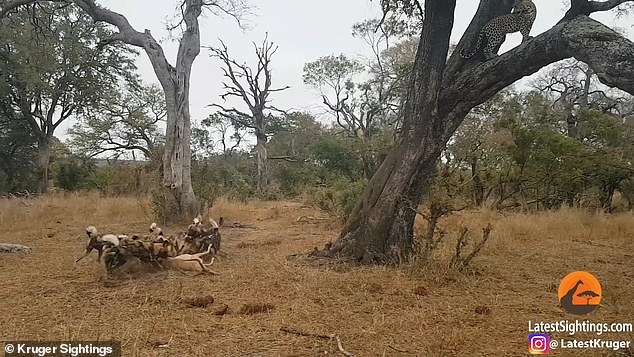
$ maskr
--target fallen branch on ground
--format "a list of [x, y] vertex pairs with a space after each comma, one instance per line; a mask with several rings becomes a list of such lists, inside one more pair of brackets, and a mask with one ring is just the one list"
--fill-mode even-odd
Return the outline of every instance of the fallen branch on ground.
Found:
[[231, 223], [227, 223], [223, 224], [222, 228], [230, 228], [253, 229], [257, 230], [258, 229], [256, 226], [248, 224], [244, 224], [240, 222], [235, 222]]
[[337, 341], [337, 345], [340, 352], [344, 355], [349, 357], [353, 355], [345, 350], [342, 345], [341, 339], [338, 335], [334, 334], [327, 335], [323, 334], [314, 333], [300, 330], [296, 328], [288, 326], [281, 326], [280, 331], [292, 334], [309, 337], [314, 337], [324, 339], [333, 339], [333, 338]]
[[296, 222], [310, 223], [313, 221], [325, 221], [330, 219], [328, 218], [319, 217], [309, 216], [301, 216], [296, 219]]
[[0, 253], [31, 253], [31, 248], [27, 246], [16, 244], [4, 243], [0, 243]]
[[411, 353], [410, 351], [397, 348], [391, 345], [388, 345], [389, 348], [395, 351], [403, 353]]

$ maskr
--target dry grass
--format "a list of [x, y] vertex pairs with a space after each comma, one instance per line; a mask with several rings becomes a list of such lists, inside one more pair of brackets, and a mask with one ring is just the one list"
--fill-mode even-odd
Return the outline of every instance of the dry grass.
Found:
[[[103, 232], [144, 232], [150, 222], [136, 199], [108, 199], [94, 195], [0, 201], [0, 241], [30, 245], [34, 252], [26, 256], [0, 256], [0, 279], [5, 283], [0, 292], [1, 340], [22, 339], [121, 340], [125, 356], [310, 356], [339, 354], [336, 341], [286, 333], [279, 329], [285, 325], [315, 334], [338, 334], [346, 350], [357, 356], [523, 356], [527, 351], [528, 321], [554, 321], [574, 318], [557, 307], [556, 289], [561, 278], [573, 270], [583, 269], [594, 273], [603, 285], [602, 307], [588, 318], [595, 322], [625, 322], [634, 320], [634, 239], [634, 218], [630, 213], [611, 216], [591, 215], [571, 209], [535, 215], [503, 215], [492, 211], [462, 212], [443, 221], [449, 236], [429, 265], [412, 264], [401, 268], [318, 265], [307, 259], [287, 259], [288, 255], [309, 250], [337, 237], [339, 224], [326, 221], [295, 222], [299, 216], [324, 216], [320, 212], [293, 202], [254, 202], [247, 205], [219, 200], [210, 215], [256, 228], [222, 228], [223, 250], [228, 255], [213, 265], [221, 276], [187, 276], [178, 272], [138, 273], [107, 278], [92, 254], [73, 268], [73, 260], [82, 254], [86, 242], [84, 228], [91, 223]], [[468, 226], [475, 239], [488, 221], [493, 224], [492, 238], [469, 270], [462, 274], [446, 269], [461, 225]], [[559, 356], [601, 356], [600, 352], [572, 350]], [[634, 336], [612, 334], [604, 338], [632, 340]], [[163, 227], [168, 234], [180, 227]]]

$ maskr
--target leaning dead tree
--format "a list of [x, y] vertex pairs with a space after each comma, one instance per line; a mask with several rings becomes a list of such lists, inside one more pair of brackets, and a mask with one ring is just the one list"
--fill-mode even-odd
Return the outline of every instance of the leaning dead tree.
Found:
[[218, 104], [210, 105], [220, 109], [218, 114], [228, 119], [235, 124], [253, 130], [256, 137], [257, 185], [259, 192], [266, 192], [269, 182], [268, 158], [267, 145], [267, 125], [271, 112], [286, 113], [270, 104], [269, 97], [271, 93], [278, 92], [290, 88], [289, 86], [277, 88], [272, 88], [272, 75], [270, 66], [271, 58], [279, 48], [265, 38], [261, 46], [254, 44], [257, 61], [257, 66], [254, 71], [246, 64], [240, 64], [230, 57], [227, 46], [221, 41], [221, 48], [210, 48], [211, 56], [219, 59], [223, 65], [222, 69], [228, 81], [222, 84], [226, 91], [221, 97], [225, 102], [228, 97], [236, 97], [242, 100], [248, 108], [249, 112], [242, 111], [232, 107], [228, 107]]
[[[424, 5], [424, 19], [409, 88], [402, 111], [403, 119], [402, 134], [392, 150], [372, 178], [362, 198], [348, 219], [338, 240], [322, 253], [327, 256], [347, 257], [368, 264], [398, 263], [400, 257], [410, 257], [413, 251], [413, 224], [418, 204], [422, 201], [442, 150], [471, 109], [487, 100], [504, 88], [554, 62], [573, 57], [589, 65], [602, 83], [634, 94], [634, 43], [603, 24], [587, 16], [594, 12], [609, 10], [632, 0], [617, 0], [603, 1], [573, 0], [570, 8], [562, 19], [550, 29], [503, 54], [484, 62], [481, 55], [464, 60], [456, 50], [449, 57], [450, 37], [454, 21], [456, 0], [425, 0]], [[458, 44], [458, 49], [472, 49], [480, 30], [492, 18], [510, 12], [514, 0], [481, 0], [476, 13]], [[382, 0], [384, 4], [390, 2], [399, 6], [408, 2], [413, 9], [418, 0]]]
[[[82, 9], [96, 21], [108, 23], [118, 29], [118, 33], [109, 38], [102, 39], [103, 44], [118, 41], [143, 49], [148, 57], [165, 95], [167, 113], [166, 122], [165, 149], [163, 160], [163, 183], [167, 208], [166, 217], [189, 220], [199, 213], [200, 208], [194, 193], [191, 180], [191, 150], [190, 146], [191, 128], [191, 121], [189, 109], [189, 96], [191, 69], [194, 61], [200, 52], [200, 35], [198, 18], [206, 8], [212, 12], [236, 16], [246, 9], [243, 0], [182, 0], [181, 5], [182, 18], [178, 25], [184, 29], [179, 41], [179, 46], [175, 65], [170, 64], [161, 46], [147, 29], [143, 32], [136, 30], [123, 15], [100, 6], [93, 0], [52, 0], [48, 2], [73, 3]], [[20, 6], [38, 2], [37, 0], [0, 0], [0, 18], [9, 15], [14, 11], [20, 11]]]

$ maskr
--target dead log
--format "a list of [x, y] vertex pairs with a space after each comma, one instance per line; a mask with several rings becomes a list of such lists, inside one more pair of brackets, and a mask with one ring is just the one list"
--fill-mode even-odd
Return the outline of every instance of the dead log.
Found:
[[30, 247], [22, 245], [17, 244], [5, 243], [0, 243], [0, 253], [31, 253], [32, 249]]

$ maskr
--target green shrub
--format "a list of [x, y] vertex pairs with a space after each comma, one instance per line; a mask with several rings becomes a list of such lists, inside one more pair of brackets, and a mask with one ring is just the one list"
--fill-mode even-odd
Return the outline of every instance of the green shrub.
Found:
[[56, 186], [67, 191], [74, 191], [88, 186], [88, 178], [95, 170], [94, 164], [89, 160], [77, 157], [72, 157], [56, 163], [53, 168]]
[[344, 179], [342, 179], [335, 182], [332, 186], [327, 188], [314, 190], [311, 194], [311, 201], [321, 209], [344, 220], [348, 218], [354, 208], [360, 199], [369, 181], [364, 179], [352, 182]]
[[157, 222], [165, 222], [166, 218], [167, 206], [168, 204], [164, 194], [161, 189], [156, 189], [151, 191], [151, 202], [150, 204], [153, 216]]
[[153, 170], [151, 164], [141, 165], [118, 164], [112, 166], [98, 167], [88, 179], [88, 187], [99, 190], [102, 194], [110, 196], [132, 195], [137, 196], [144, 196], [150, 194], [152, 189], [160, 186], [160, 179], [158, 170]]
[[281, 162], [271, 166], [272, 181], [277, 190], [276, 195], [280, 198], [294, 197], [303, 191], [306, 187], [313, 186], [319, 181], [318, 172], [315, 167], [304, 163], [295, 163]]
[[247, 202], [248, 198], [253, 198], [257, 196], [257, 189], [254, 184], [248, 181], [245, 177], [241, 176], [237, 176], [231, 181], [231, 185], [228, 187], [228, 191], [227, 195], [230, 199], [237, 200], [241, 202]]

